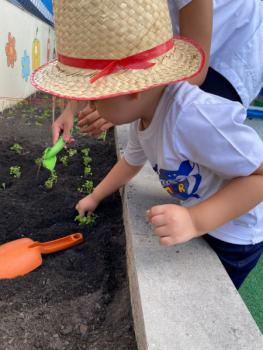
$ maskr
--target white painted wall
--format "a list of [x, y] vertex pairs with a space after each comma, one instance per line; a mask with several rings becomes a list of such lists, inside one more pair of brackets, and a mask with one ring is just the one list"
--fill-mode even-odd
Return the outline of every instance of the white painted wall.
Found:
[[[48, 59], [52, 60], [55, 46], [54, 33], [53, 28], [27, 12], [13, 5], [5, 0], [0, 0], [0, 111], [6, 108], [20, 99], [26, 98], [35, 91], [30, 82], [30, 77], [26, 78], [26, 70], [22, 68], [22, 59], [25, 63], [25, 55], [28, 56], [29, 62], [29, 75], [32, 71], [32, 51], [34, 39], [39, 40], [40, 65], [46, 64]], [[8, 58], [6, 52], [6, 45], [11, 42], [8, 40], [9, 32], [12, 38], [16, 38], [14, 46], [16, 53], [16, 59], [13, 64], [8, 66]], [[50, 49], [48, 58], [48, 40]], [[10, 46], [8, 52], [10, 53]]]

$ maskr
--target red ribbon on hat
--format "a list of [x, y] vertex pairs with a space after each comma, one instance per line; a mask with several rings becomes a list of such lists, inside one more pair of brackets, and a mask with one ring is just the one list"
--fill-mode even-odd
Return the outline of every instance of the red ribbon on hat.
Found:
[[101, 70], [97, 73], [90, 79], [90, 84], [102, 77], [121, 70], [124, 69], [148, 69], [156, 64], [148, 61], [161, 55], [173, 48], [174, 42], [174, 38], [171, 39], [162, 44], [148, 50], [120, 59], [111, 60], [103, 59], [85, 59], [65, 56], [58, 53], [58, 61], [63, 64], [74, 67], [84, 69]]

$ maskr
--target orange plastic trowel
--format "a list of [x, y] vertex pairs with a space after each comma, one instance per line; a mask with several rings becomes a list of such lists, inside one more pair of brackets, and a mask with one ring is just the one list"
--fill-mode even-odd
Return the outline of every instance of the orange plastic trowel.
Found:
[[42, 254], [48, 254], [60, 251], [72, 247], [84, 241], [82, 233], [75, 233], [59, 239], [43, 243], [36, 242], [29, 238], [23, 238], [19, 239], [0, 245], [0, 279], [10, 279], [25, 275], [38, 267], [42, 264]]

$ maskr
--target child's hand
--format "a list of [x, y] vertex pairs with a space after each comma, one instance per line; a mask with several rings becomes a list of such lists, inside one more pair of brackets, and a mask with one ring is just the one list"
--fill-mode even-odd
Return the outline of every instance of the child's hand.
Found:
[[90, 194], [79, 201], [76, 206], [75, 209], [78, 211], [79, 215], [84, 216], [86, 212], [89, 215], [96, 209], [99, 204], [99, 202], [94, 196], [92, 192], [91, 194]]
[[147, 211], [146, 216], [148, 220], [154, 227], [154, 233], [159, 236], [160, 244], [169, 246], [170, 245], [178, 244], [186, 242], [199, 235], [195, 227], [190, 214], [189, 209], [184, 207], [173, 204], [167, 204], [165, 205], [160, 205], [152, 207], [151, 209]]
[[113, 124], [107, 121], [99, 115], [96, 109], [87, 106], [79, 112], [78, 119], [78, 127], [80, 128], [80, 132], [82, 133], [86, 133], [93, 136], [98, 136], [104, 131], [110, 128]]
[[52, 140], [54, 145], [57, 141], [59, 137], [61, 132], [63, 132], [63, 137], [65, 142], [69, 143], [73, 141], [73, 139], [71, 136], [71, 131], [73, 127], [74, 119], [74, 114], [71, 112], [70, 107], [66, 107], [64, 111], [62, 113], [55, 121], [52, 125]]

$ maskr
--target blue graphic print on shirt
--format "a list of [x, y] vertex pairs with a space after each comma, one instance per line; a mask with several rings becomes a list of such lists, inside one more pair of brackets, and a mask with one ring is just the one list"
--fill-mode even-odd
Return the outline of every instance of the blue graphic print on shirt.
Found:
[[158, 170], [158, 166], [156, 164], [153, 169], [159, 174], [159, 178], [161, 183], [163, 187], [168, 193], [177, 198], [181, 200], [185, 200], [191, 198], [201, 198], [197, 193], [199, 187], [201, 182], [202, 178], [200, 174], [198, 164], [193, 163], [187, 160], [180, 163], [178, 170], [174, 171], [162, 169]]

